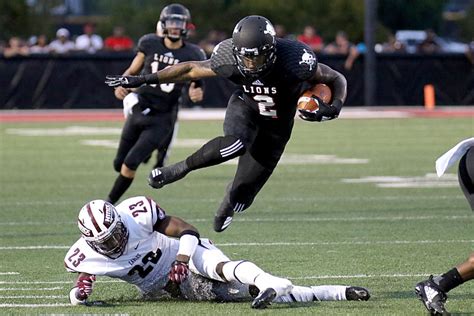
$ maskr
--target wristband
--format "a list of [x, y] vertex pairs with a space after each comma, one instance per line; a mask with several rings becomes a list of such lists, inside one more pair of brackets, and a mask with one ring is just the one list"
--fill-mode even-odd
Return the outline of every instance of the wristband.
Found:
[[178, 255], [184, 255], [190, 257], [193, 255], [199, 242], [199, 240], [197, 236], [188, 234], [183, 234], [180, 238], [179, 248], [177, 254]]
[[142, 76], [143, 79], [146, 84], [159, 84], [159, 80], [157, 74], [155, 73], [150, 73], [152, 74], [147, 74]]

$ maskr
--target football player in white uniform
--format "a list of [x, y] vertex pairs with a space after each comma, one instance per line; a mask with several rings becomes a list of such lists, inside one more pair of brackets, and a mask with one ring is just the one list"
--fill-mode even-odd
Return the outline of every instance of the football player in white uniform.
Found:
[[95, 200], [88, 203], [79, 211], [78, 226], [82, 235], [66, 254], [64, 261], [67, 271], [80, 273], [69, 295], [71, 304], [88, 304], [87, 299], [91, 295], [96, 275], [103, 275], [120, 279], [136, 286], [145, 298], [154, 298], [167, 293], [172, 296], [192, 300], [234, 301], [250, 300], [253, 296], [252, 308], [264, 308], [273, 302], [303, 302], [327, 300], [367, 300], [370, 296], [368, 290], [360, 287], [337, 286], [295, 286], [288, 280], [267, 273], [250, 261], [230, 259], [208, 239], [201, 238], [196, 228], [177, 217], [166, 215], [164, 210], [150, 198], [139, 196], [125, 200], [115, 207], [104, 200]]

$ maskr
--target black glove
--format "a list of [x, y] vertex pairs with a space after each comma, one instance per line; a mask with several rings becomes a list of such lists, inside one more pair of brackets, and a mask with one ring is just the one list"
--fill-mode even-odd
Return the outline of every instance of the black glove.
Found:
[[146, 83], [146, 77], [141, 75], [137, 76], [133, 76], [111, 75], [107, 75], [106, 78], [105, 82], [108, 86], [113, 87], [121, 86], [127, 88], [131, 88], [138, 87]]
[[173, 282], [177, 284], [181, 284], [187, 277], [189, 272], [189, 268], [188, 263], [176, 260], [172, 263], [171, 269], [169, 273], [169, 278], [171, 282]]
[[315, 121], [320, 122], [334, 119], [338, 117], [338, 110], [336, 107], [326, 104], [323, 100], [313, 94], [312, 97], [318, 101], [319, 107], [316, 111], [311, 111], [302, 109], [298, 109], [300, 118], [307, 121]]

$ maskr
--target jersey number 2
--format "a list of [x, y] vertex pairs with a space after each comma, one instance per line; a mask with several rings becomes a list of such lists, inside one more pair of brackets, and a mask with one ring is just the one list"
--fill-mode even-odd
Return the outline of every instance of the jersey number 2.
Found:
[[[143, 265], [135, 265], [128, 273], [129, 276], [133, 275], [136, 271], [141, 278], [144, 278], [153, 270], [154, 266], [159, 260], [162, 254], [161, 250], [158, 248], [156, 252], [152, 252], [152, 251], [148, 252], [143, 258], [142, 261]], [[148, 262], [152, 263], [145, 268], [144, 267]]]
[[257, 101], [260, 114], [261, 115], [270, 117], [275, 118], [277, 117], [277, 111], [275, 107], [275, 102], [274, 104], [273, 98], [267, 95], [256, 95], [252, 98], [256, 101]]

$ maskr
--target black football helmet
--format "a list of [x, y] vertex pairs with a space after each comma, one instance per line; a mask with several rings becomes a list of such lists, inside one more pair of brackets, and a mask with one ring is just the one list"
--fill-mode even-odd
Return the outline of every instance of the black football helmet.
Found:
[[[188, 23], [190, 23], [191, 19], [190, 11], [187, 8], [180, 4], [175, 3], [167, 6], [162, 10], [160, 16], [157, 26], [157, 30], [161, 31], [163, 35], [173, 41], [177, 41], [182, 38], [186, 38], [188, 31]], [[169, 29], [171, 29], [174, 28], [181, 30], [179, 35], [169, 34]]]
[[237, 62], [237, 66], [243, 75], [253, 77], [257, 77], [270, 68], [274, 63], [276, 59], [276, 34], [273, 26], [269, 20], [264, 17], [255, 15], [251, 15], [244, 18], [238, 22], [234, 29], [232, 37], [233, 52]]

